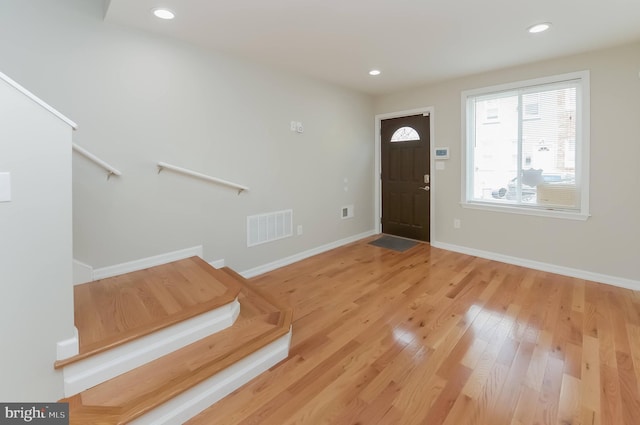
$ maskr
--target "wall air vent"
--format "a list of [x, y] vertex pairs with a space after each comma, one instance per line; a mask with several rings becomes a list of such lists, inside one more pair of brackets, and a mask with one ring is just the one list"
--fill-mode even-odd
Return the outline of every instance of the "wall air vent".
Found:
[[349, 205], [341, 208], [341, 218], [344, 219], [353, 218], [354, 216], [354, 209], [353, 205]]
[[247, 218], [247, 246], [249, 247], [289, 237], [293, 236], [293, 210], [285, 210], [249, 216]]

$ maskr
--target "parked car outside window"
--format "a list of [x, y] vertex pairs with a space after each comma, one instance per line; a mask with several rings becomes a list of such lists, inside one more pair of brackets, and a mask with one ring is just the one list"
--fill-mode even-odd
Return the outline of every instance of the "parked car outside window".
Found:
[[[575, 178], [571, 175], [566, 175], [555, 173], [543, 173], [543, 170], [536, 170], [530, 169], [522, 171], [522, 196], [521, 200], [524, 202], [530, 202], [535, 201], [537, 192], [537, 185], [545, 183], [561, 183], [570, 184], [575, 182]], [[517, 200], [517, 195], [518, 177], [514, 177], [504, 186], [492, 191], [492, 197], [498, 199]]]

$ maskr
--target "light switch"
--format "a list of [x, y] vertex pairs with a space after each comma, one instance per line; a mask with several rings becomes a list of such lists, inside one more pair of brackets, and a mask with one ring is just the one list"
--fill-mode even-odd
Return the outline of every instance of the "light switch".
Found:
[[11, 181], [9, 172], [0, 172], [0, 202], [11, 202]]
[[444, 161], [437, 161], [435, 162], [436, 168], [436, 170], [443, 170], [445, 169], [445, 165]]

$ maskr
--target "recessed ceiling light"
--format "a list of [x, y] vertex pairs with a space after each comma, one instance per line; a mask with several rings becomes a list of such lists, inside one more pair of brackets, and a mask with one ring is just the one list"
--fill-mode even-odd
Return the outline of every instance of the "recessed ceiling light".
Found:
[[161, 8], [157, 8], [153, 10], [153, 14], [157, 17], [161, 19], [168, 20], [174, 19], [175, 15], [173, 12], [167, 9]]
[[543, 23], [539, 23], [529, 27], [528, 30], [529, 33], [538, 33], [543, 32], [547, 30], [551, 27], [551, 23], [547, 22]]
[[369, 75], [376, 76], [381, 74], [381, 71], [376, 69], [372, 69], [374, 70], [369, 71]]

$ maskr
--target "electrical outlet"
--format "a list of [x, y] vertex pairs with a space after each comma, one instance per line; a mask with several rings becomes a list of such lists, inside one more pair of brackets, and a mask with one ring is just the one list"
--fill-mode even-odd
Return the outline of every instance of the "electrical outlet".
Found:
[[453, 221], [453, 225], [455, 229], [457, 229], [461, 228], [461, 220], [456, 218]]
[[301, 225], [297, 225], [297, 234], [298, 236], [303, 234], [303, 226]]

